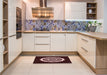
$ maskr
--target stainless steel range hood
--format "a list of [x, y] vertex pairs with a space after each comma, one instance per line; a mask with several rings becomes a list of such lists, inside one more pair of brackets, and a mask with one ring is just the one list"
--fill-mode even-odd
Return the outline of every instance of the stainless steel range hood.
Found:
[[47, 18], [48, 19], [52, 19], [54, 16], [53, 10], [55, 10], [51, 7], [47, 7], [47, 0], [39, 0], [40, 4], [39, 2], [40, 6], [39, 7], [33, 8], [32, 9], [32, 14], [33, 18], [39, 18], [43, 19]]

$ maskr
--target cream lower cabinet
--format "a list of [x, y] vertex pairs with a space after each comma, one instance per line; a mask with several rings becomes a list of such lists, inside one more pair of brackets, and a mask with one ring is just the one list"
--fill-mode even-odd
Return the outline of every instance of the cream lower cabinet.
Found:
[[66, 51], [77, 51], [77, 34], [75, 34], [67, 33], [66, 36]]
[[8, 45], [9, 50], [9, 64], [17, 57], [18, 53], [17, 49], [16, 46], [17, 48], [16, 36], [12, 36], [14, 37], [9, 37], [9, 42], [8, 40], [9, 46]]
[[50, 43], [51, 45], [50, 41], [51, 43], [50, 37], [50, 33], [36, 33], [35, 36], [35, 51], [50, 51]]
[[52, 33], [51, 36], [51, 51], [66, 51], [66, 48], [65, 50], [66, 47], [65, 48], [66, 45], [66, 34], [64, 33]]
[[9, 47], [8, 45], [9, 51], [9, 65], [22, 51], [22, 39], [16, 39], [16, 36], [11, 36], [13, 37], [9, 37], [9, 42], [8, 40], [9, 43]]
[[72, 34], [68, 33], [23, 33], [23, 51], [77, 51], [77, 34], [73, 34], [71, 33]]
[[35, 39], [34, 38], [34, 33], [23, 33], [23, 51], [35, 51], [35, 46], [34, 48], [35, 44], [34, 46]]
[[19, 55], [22, 51], [22, 38], [18, 39], [16, 39], [17, 45], [17, 46], [16, 48], [18, 53]]
[[3, 69], [3, 48], [2, 45], [3, 47], [3, 42], [4, 41], [0, 40], [0, 73]]
[[78, 51], [80, 55], [84, 58], [86, 59], [84, 60], [87, 60], [95, 69], [96, 67], [96, 39], [91, 38], [86, 36], [78, 35]]

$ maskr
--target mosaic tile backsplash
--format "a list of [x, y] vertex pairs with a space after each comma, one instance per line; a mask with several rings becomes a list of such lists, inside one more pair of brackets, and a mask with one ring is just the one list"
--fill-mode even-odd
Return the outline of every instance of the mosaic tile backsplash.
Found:
[[26, 20], [25, 30], [29, 30], [38, 31], [48, 31], [55, 30], [59, 30], [66, 31], [64, 30], [69, 31], [86, 31], [86, 26], [88, 23], [88, 21], [71, 21], [57, 20]]

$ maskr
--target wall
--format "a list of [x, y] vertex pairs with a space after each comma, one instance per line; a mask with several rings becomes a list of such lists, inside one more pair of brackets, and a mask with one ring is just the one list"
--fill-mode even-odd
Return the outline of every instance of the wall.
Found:
[[56, 0], [58, 1], [52, 0], [48, 0], [47, 5], [48, 3], [48, 7], [53, 7], [54, 9], [54, 19], [57, 20], [64, 20], [64, 0]]
[[24, 29], [26, 22], [26, 4], [23, 0], [22, 5], [22, 31], [24, 31], [25, 27]]
[[97, 1], [97, 17], [98, 21], [102, 23], [102, 26], [100, 30], [102, 32], [104, 32], [104, 0], [95, 0], [96, 3]]
[[104, 32], [107, 33], [107, 0], [104, 0], [104, 27], [103, 25], [104, 29]]
[[[87, 25], [89, 21], [72, 21], [58, 20], [26, 20], [25, 30], [29, 30], [38, 31], [51, 31], [52, 30], [61, 31], [59, 30], [64, 31], [86, 31], [87, 27], [86, 29], [86, 25]], [[92, 22], [94, 22], [93, 20]], [[96, 31], [98, 31], [97, 29]]]
[[31, 8], [34, 7], [38, 7], [39, 5], [39, 0], [23, 0], [26, 4], [26, 19], [28, 20], [33, 19], [32, 16], [32, 12]]
[[[48, 6], [50, 7], [54, 7], [54, 19], [59, 20], [63, 20], [64, 18], [64, 2], [65, 0], [52, 0], [48, 0]], [[32, 12], [31, 8], [34, 7], [38, 7], [39, 5], [39, 0], [22, 0], [25, 1], [26, 5], [26, 9], [27, 7], [26, 12], [26, 19], [29, 20], [33, 19], [32, 16]], [[72, 1], [75, 2], [73, 1], [78, 2], [91, 2], [94, 0], [67, 0], [65, 1]]]
[[104, 13], [103, 9], [104, 11], [104, 0], [95, 0], [96, 3], [97, 1], [97, 18], [99, 19], [103, 19], [104, 18], [103, 14], [104, 16], [103, 12]]
[[22, 8], [22, 0], [16, 0], [16, 7]]

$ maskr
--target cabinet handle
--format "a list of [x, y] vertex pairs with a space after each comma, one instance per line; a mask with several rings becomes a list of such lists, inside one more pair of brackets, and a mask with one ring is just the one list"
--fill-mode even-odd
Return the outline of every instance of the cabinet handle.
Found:
[[87, 52], [89, 51], [84, 48], [85, 47], [80, 47], [85, 51]]
[[13, 37], [17, 35], [15, 34], [8, 37]]
[[38, 45], [50, 45], [48, 44], [35, 44]]
[[83, 41], [88, 42], [88, 40], [82, 38]]
[[35, 37], [44, 38], [48, 38], [50, 36], [37, 36]]

